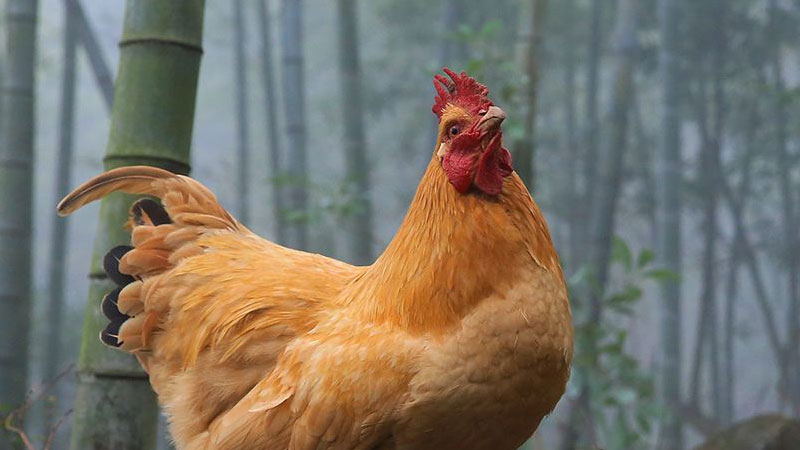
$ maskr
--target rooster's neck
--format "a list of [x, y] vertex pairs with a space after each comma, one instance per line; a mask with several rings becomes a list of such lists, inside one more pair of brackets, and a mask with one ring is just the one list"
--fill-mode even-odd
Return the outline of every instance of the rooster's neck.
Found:
[[428, 167], [400, 229], [383, 254], [344, 291], [351, 304], [361, 309], [368, 320], [385, 321], [416, 331], [444, 330], [455, 324], [479, 302], [496, 291], [505, 292], [512, 287], [522, 271], [542, 270], [562, 272], [545, 222], [523, 183], [515, 173], [505, 180], [503, 192], [495, 198], [476, 193], [460, 194], [449, 183], [435, 156]]

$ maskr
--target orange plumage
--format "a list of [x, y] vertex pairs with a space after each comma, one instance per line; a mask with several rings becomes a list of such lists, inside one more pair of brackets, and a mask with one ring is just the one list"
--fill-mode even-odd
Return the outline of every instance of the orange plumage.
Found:
[[[487, 157], [491, 138], [499, 136], [502, 111], [484, 101], [473, 111], [461, 104], [454, 85], [438, 80], [449, 92], [440, 91], [442, 111], [438, 145], [405, 219], [393, 241], [372, 266], [356, 267], [330, 258], [285, 248], [256, 236], [223, 209], [209, 190], [190, 178], [149, 167], [127, 167], [108, 171], [75, 190], [59, 204], [59, 214], [67, 214], [116, 190], [159, 197], [167, 214], [152, 202], [133, 206], [132, 250], [122, 249], [111, 268], [126, 282], [103, 303], [118, 321], [103, 339], [138, 357], [170, 419], [170, 429], [178, 449], [514, 449], [530, 436], [564, 392], [572, 356], [572, 327], [566, 288], [545, 221], [521, 180]], [[481, 191], [480, 182], [464, 194], [455, 189], [454, 177], [491, 177], [501, 173], [502, 191], [494, 196]], [[455, 175], [443, 169], [443, 160], [468, 132], [481, 143], [473, 150], [460, 148], [463, 171]]]

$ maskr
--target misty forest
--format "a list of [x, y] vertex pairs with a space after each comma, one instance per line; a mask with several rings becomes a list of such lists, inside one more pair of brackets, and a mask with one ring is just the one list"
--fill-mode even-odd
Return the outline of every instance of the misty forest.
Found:
[[104, 273], [103, 254], [114, 245], [131, 242], [125, 223], [133, 196], [114, 195], [67, 219], [56, 215], [56, 203], [73, 188], [108, 169], [135, 165], [155, 166], [194, 177], [216, 194], [222, 206], [253, 232], [273, 242], [366, 267], [380, 255], [398, 231], [438, 142], [432, 79], [444, 67], [465, 72], [490, 88], [489, 98], [508, 115], [501, 129], [515, 169], [546, 217], [568, 289], [574, 329], [574, 355], [566, 391], [522, 449], [800, 450], [800, 2], [789, 0], [237, 0], [0, 0], [0, 428], [0, 449], [171, 449], [174, 445], [146, 374], [133, 356], [104, 346], [97, 337], [107, 324], [99, 302], [114, 286]]

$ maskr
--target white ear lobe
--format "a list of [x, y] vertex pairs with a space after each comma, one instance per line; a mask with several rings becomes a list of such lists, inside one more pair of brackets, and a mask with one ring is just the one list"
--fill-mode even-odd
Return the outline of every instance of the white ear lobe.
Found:
[[442, 159], [446, 153], [448, 149], [446, 142], [442, 142], [439, 147], [436, 154], [440, 158], [438, 159]]

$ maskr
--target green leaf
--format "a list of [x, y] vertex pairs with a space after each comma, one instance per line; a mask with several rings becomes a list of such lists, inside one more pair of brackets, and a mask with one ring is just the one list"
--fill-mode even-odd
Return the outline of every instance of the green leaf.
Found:
[[570, 289], [574, 289], [582, 285], [587, 282], [590, 278], [592, 273], [591, 269], [587, 265], [583, 265], [567, 280], [569, 285]]
[[471, 26], [467, 24], [460, 24], [457, 29], [457, 34], [459, 39], [464, 40], [469, 40], [472, 36], [476, 34], [475, 30]]
[[619, 389], [615, 392], [615, 396], [617, 400], [620, 404], [630, 404], [635, 402], [637, 398], [637, 394], [634, 389], [628, 388], [623, 388], [625, 387]]
[[643, 249], [639, 254], [637, 261], [637, 268], [642, 269], [654, 260], [655, 255], [653, 251], [648, 249]]
[[627, 271], [630, 271], [632, 267], [632, 262], [633, 258], [632, 253], [627, 243], [622, 239], [616, 236], [612, 240], [612, 260], [623, 264]]
[[606, 302], [608, 306], [614, 309], [619, 309], [626, 313], [630, 309], [630, 306], [641, 298], [643, 294], [642, 288], [632, 284], [628, 284], [622, 291], [613, 294], [606, 299]]
[[484, 24], [479, 33], [481, 37], [485, 38], [489, 38], [494, 37], [497, 33], [503, 29], [503, 22], [497, 19], [488, 21]]
[[676, 281], [680, 280], [680, 276], [672, 270], [666, 269], [652, 269], [645, 272], [644, 275], [647, 278], [657, 281], [665, 282], [666, 281]]

